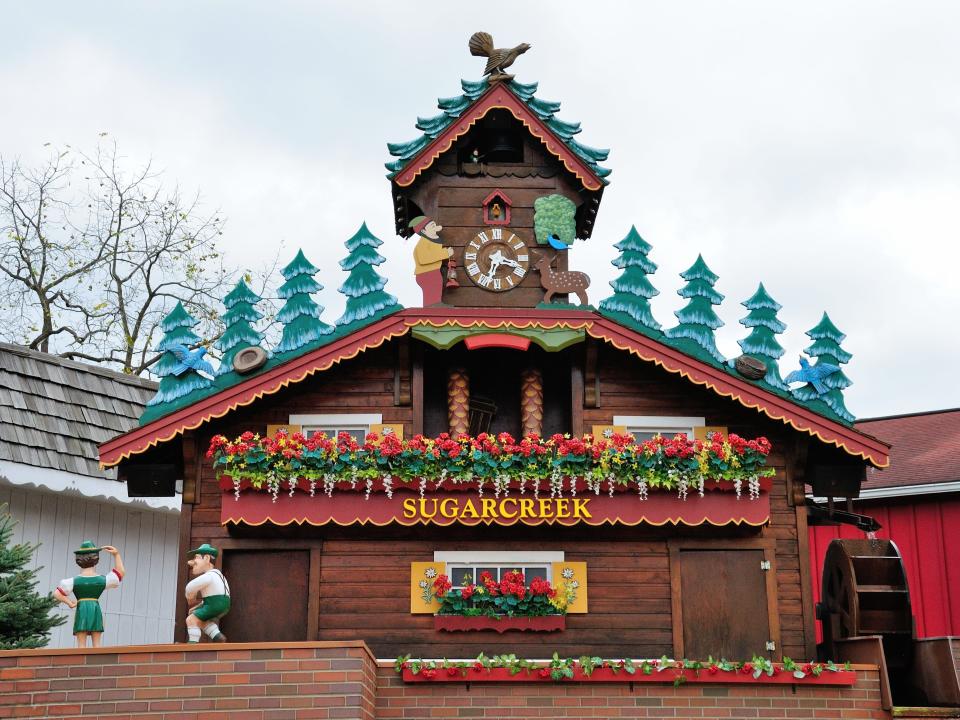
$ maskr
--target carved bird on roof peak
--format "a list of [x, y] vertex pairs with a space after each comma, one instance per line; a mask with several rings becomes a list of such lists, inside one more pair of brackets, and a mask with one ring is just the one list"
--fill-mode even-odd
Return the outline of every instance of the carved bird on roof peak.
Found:
[[512, 48], [495, 48], [492, 36], [488, 33], [480, 31], [473, 34], [470, 39], [468, 44], [471, 54], [475, 56], [488, 57], [487, 63], [483, 75], [489, 75], [491, 82], [512, 80], [513, 76], [504, 72], [506, 68], [513, 64], [517, 57], [531, 48], [530, 44], [522, 43]]
[[812, 384], [818, 394], [822, 395], [827, 392], [828, 388], [822, 383], [822, 380], [840, 370], [839, 366], [828, 363], [818, 362], [815, 366], [811, 366], [805, 357], [800, 356], [800, 361], [801, 369], [790, 373], [784, 380], [787, 384], [802, 382]]

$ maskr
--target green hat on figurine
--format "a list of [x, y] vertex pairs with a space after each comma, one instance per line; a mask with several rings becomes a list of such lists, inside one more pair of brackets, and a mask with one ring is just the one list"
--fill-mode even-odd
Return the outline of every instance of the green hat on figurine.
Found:
[[192, 550], [187, 553], [188, 557], [191, 557], [197, 555], [208, 555], [217, 558], [219, 553], [218, 549], [212, 546], [208, 543], [204, 543], [197, 548]]
[[73, 551], [76, 554], [99, 553], [101, 550], [101, 548], [96, 546], [93, 542], [89, 540], [84, 540], [81, 544], [79, 548]]

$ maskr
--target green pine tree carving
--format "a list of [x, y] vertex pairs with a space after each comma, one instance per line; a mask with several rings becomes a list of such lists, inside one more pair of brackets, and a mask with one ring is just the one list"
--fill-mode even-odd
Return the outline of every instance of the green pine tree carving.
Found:
[[718, 278], [708, 267], [699, 254], [696, 262], [680, 276], [688, 283], [678, 291], [679, 295], [690, 300], [687, 305], [674, 313], [679, 321], [678, 325], [665, 331], [665, 337], [680, 341], [674, 344], [683, 349], [685, 345], [694, 353], [705, 352], [715, 361], [722, 363], [726, 360], [715, 345], [714, 330], [724, 325], [713, 309], [713, 305], [719, 305], [725, 297], [713, 288]]
[[66, 617], [50, 614], [58, 604], [50, 595], [41, 595], [36, 589], [38, 570], [27, 567], [39, 545], [20, 544], [10, 545], [16, 521], [7, 513], [7, 506], [0, 507], [0, 649], [7, 650], [44, 647], [49, 641], [51, 630], [64, 622]]
[[[820, 322], [805, 334], [814, 342], [803, 351], [809, 356], [816, 359], [815, 367], [824, 362], [838, 367], [849, 362], [853, 355], [840, 348], [840, 344], [847, 337], [833, 323], [825, 311]], [[849, 422], [854, 422], [855, 416], [847, 410], [843, 397], [843, 390], [853, 384], [840, 369], [822, 379], [820, 383], [828, 388], [827, 392], [821, 395], [812, 384], [807, 384], [793, 391], [794, 396], [805, 402], [819, 400], [823, 402], [840, 417]]]
[[300, 249], [292, 262], [280, 271], [286, 281], [278, 290], [278, 296], [286, 301], [277, 316], [283, 327], [281, 341], [275, 349], [277, 354], [291, 353], [315, 342], [334, 331], [333, 327], [320, 319], [324, 308], [315, 302], [311, 296], [324, 288], [313, 277], [320, 271], [311, 264]]
[[621, 254], [611, 263], [616, 267], [623, 269], [622, 275], [609, 283], [614, 291], [613, 295], [601, 301], [598, 307], [603, 311], [624, 313], [641, 325], [655, 331], [661, 330], [661, 326], [652, 316], [649, 300], [659, 294], [646, 277], [656, 271], [657, 267], [647, 256], [652, 248], [638, 233], [635, 226], [631, 226], [627, 236], [614, 246]]
[[242, 278], [224, 299], [225, 313], [223, 317], [226, 326], [224, 332], [215, 345], [222, 353], [220, 365], [217, 371], [217, 376], [233, 371], [233, 359], [238, 352], [246, 347], [260, 346], [264, 336], [251, 325], [262, 319], [262, 315], [255, 307], [262, 299], [247, 284]]
[[152, 372], [161, 377], [157, 394], [146, 404], [150, 406], [172, 402], [196, 390], [209, 387], [212, 381], [191, 368], [179, 375], [172, 374], [180, 362], [174, 350], [179, 346], [191, 349], [200, 343], [201, 338], [192, 331], [198, 323], [183, 306], [180, 301], [162, 321], [161, 328], [165, 334], [157, 348], [162, 354]]
[[395, 297], [383, 290], [387, 280], [379, 275], [375, 268], [385, 260], [375, 249], [383, 243], [368, 230], [364, 222], [359, 229], [345, 244], [349, 255], [339, 263], [341, 268], [349, 273], [347, 279], [339, 289], [347, 298], [344, 314], [335, 322], [339, 326], [344, 326], [371, 318], [388, 314], [402, 309]]
[[761, 360], [768, 366], [764, 381], [772, 386], [788, 392], [789, 388], [782, 380], [778, 367], [778, 359], [784, 354], [784, 350], [777, 340], [776, 335], [783, 333], [787, 326], [776, 317], [782, 306], [768, 294], [761, 282], [756, 292], [747, 300], [741, 303], [750, 312], [738, 322], [751, 330], [750, 334], [738, 342], [744, 354]]

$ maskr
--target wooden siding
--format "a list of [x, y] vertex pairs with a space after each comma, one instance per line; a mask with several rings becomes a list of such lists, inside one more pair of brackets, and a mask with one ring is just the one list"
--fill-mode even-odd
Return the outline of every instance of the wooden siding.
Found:
[[[960, 534], [960, 495], [951, 494], [855, 503], [854, 511], [877, 518], [883, 527], [876, 537], [894, 540], [900, 550], [907, 575], [917, 637], [960, 636], [960, 564], [956, 560], [956, 542]], [[810, 562], [814, 599], [819, 601], [822, 585], [823, 564], [828, 544], [835, 538], [864, 538], [864, 533], [850, 525], [810, 527], [809, 532]], [[818, 641], [821, 637], [819, 622], [816, 629]]]
[[[708, 425], [724, 426], [746, 436], [767, 435], [776, 447], [768, 462], [778, 470], [771, 494], [771, 525], [759, 531], [733, 528], [609, 528], [597, 530], [534, 528], [437, 530], [384, 528], [243, 527], [229, 529], [220, 525], [221, 492], [209, 460], [199, 466], [199, 505], [185, 507], [183, 531], [190, 544], [242, 539], [245, 548], [262, 538], [264, 545], [285, 537], [320, 549], [320, 568], [310, 586], [319, 597], [318, 640], [364, 639], [380, 658], [403, 653], [461, 657], [480, 652], [551, 653], [621, 655], [656, 657], [674, 652], [669, 541], [684, 538], [722, 538], [725, 548], [754, 545], [757, 540], [771, 541], [775, 549], [775, 606], [780, 623], [780, 652], [797, 659], [813, 655], [812, 607], [802, 589], [797, 510], [788, 501], [789, 452], [799, 435], [750, 410], [633, 357], [604, 346], [599, 348], [599, 406], [582, 408], [583, 425], [609, 424], [615, 414], [704, 416]], [[567, 631], [556, 634], [435, 633], [429, 617], [409, 615], [409, 562], [432, 560], [434, 550], [482, 549], [563, 550], [568, 560], [587, 562], [590, 588], [590, 613], [568, 618]], [[367, 353], [204, 427], [197, 439], [201, 456], [212, 433], [237, 434], [245, 430], [264, 432], [267, 424], [283, 423], [290, 414], [310, 412], [381, 412], [385, 422], [403, 422], [406, 434], [412, 433], [413, 408], [394, 406], [394, 343]]]
[[[41, 544], [33, 559], [32, 567], [38, 567], [38, 589], [41, 593], [52, 592], [59, 580], [79, 574], [72, 551], [86, 538], [101, 544], [112, 544], [120, 550], [127, 572], [121, 587], [104, 593], [101, 600], [105, 623], [104, 645], [164, 643], [172, 641], [174, 628], [175, 586], [179, 561], [177, 542], [178, 514], [170, 512], [147, 511], [70, 496], [0, 485], [0, 503], [7, 503], [12, 517], [20, 523], [14, 529], [12, 543]], [[72, 632], [73, 612], [61, 604], [59, 612], [68, 618], [66, 623], [53, 631], [49, 647], [72, 647], [74, 643]], [[103, 552], [98, 570], [103, 574], [111, 565], [109, 555]]]

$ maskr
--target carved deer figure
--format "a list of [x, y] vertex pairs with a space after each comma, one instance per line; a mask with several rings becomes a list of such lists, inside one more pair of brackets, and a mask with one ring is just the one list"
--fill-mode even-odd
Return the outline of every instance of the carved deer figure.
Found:
[[549, 303], [555, 293], [568, 294], [572, 293], [577, 295], [581, 305], [588, 305], [587, 289], [590, 285], [590, 278], [586, 273], [577, 271], [556, 271], [551, 266], [553, 258], [543, 254], [532, 251], [534, 265], [540, 274], [542, 287], [547, 291], [544, 298], [544, 303]]

